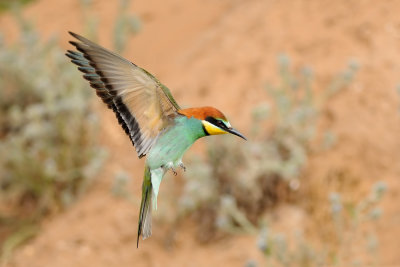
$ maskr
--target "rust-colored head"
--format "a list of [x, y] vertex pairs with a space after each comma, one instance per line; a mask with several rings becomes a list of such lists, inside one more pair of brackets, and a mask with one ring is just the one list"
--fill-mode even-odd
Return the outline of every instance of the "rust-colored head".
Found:
[[208, 107], [191, 108], [180, 110], [178, 112], [183, 115], [184, 115], [189, 118], [193, 117], [200, 120], [204, 120], [208, 117], [212, 117], [217, 119], [221, 119], [227, 121], [227, 120], [223, 113], [217, 109], [212, 107], [206, 106]]
[[211, 107], [202, 107], [198, 108], [190, 108], [177, 111], [188, 118], [194, 118], [202, 121], [203, 129], [206, 135], [214, 135], [230, 133], [238, 136], [246, 140], [246, 138], [239, 132], [233, 128], [231, 126], [227, 119], [222, 112], [215, 108]]

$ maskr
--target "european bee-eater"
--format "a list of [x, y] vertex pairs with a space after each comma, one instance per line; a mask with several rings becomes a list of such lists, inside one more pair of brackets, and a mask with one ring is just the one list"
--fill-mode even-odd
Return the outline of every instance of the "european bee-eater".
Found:
[[66, 54], [84, 75], [83, 76], [95, 90], [98, 95], [108, 107], [114, 111], [119, 123], [130, 138], [135, 148], [139, 158], [147, 156], [145, 166], [142, 188], [142, 196], [139, 217], [137, 243], [137, 247], [140, 235], [145, 239], [151, 236], [151, 217], [152, 207], [156, 209], [157, 197], [161, 181], [166, 171], [170, 169], [176, 174], [175, 168], [180, 167], [185, 170], [182, 160], [183, 154], [196, 140], [204, 136], [230, 133], [238, 136], [246, 140], [244, 136], [232, 127], [222, 112], [212, 107], [206, 107], [181, 109], [172, 96], [170, 90], [151, 74], [133, 63], [77, 34], [70, 32], [72, 36], [79, 41], [69, 41], [78, 51], [68, 50]]

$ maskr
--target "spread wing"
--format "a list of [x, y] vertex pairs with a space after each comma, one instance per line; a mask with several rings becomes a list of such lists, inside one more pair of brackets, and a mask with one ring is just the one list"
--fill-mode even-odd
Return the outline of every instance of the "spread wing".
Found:
[[168, 88], [161, 84], [156, 78], [146, 71], [127, 60], [79, 35], [70, 32], [70, 34], [81, 42], [70, 41], [71, 44], [75, 46], [78, 51], [73, 51], [69, 50], [66, 54], [74, 64], [78, 65], [78, 69], [84, 73], [83, 77], [90, 82], [91, 87], [95, 88], [97, 94], [109, 108], [113, 110], [121, 126], [129, 136], [132, 142], [135, 147], [139, 157], [144, 156], [152, 147], [160, 133], [177, 114], [177, 112], [180, 108], [173, 98]]

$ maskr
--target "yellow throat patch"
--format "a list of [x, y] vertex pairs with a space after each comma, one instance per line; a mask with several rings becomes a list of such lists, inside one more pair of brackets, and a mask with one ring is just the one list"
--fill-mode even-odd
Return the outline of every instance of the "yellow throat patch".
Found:
[[209, 133], [211, 135], [217, 135], [229, 133], [224, 130], [208, 122], [209, 121], [202, 120], [202, 123], [208, 134]]

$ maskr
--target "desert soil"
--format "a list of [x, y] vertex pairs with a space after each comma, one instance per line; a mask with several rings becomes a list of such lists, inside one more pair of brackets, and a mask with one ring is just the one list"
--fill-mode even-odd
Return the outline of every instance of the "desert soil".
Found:
[[[356, 195], [366, 195], [374, 182], [381, 180], [388, 184], [388, 192], [382, 202], [383, 216], [376, 225], [379, 242], [379, 266], [400, 266], [400, 139], [397, 135], [400, 131], [399, 96], [395, 89], [400, 82], [400, 1], [345, 0], [335, 1], [285, 0], [281, 1], [265, 0], [234, 1], [228, 0], [163, 0], [136, 0], [129, 9], [143, 21], [143, 29], [130, 40], [124, 56], [153, 73], [172, 90], [175, 97], [182, 106], [194, 106], [213, 105], [224, 111], [236, 127], [246, 134], [250, 133], [248, 119], [253, 107], [265, 100], [264, 82], [276, 79], [276, 56], [282, 52], [290, 56], [294, 69], [310, 65], [315, 71], [318, 86], [323, 86], [352, 60], [358, 60], [360, 69], [354, 81], [349, 87], [328, 102], [326, 123], [337, 136], [337, 143], [331, 150], [317, 153], [310, 159], [304, 178], [313, 181], [304, 184], [325, 187], [323, 177], [331, 173], [343, 173], [357, 180]], [[143, 165], [144, 161], [138, 159], [128, 139], [117, 124], [112, 113], [94, 99], [93, 103], [101, 118], [101, 142], [109, 151], [109, 156], [100, 175], [87, 194], [68, 210], [44, 221], [41, 234], [16, 251], [9, 263], [10, 266], [50, 267], [89, 266], [242, 266], [251, 258], [263, 263], [263, 258], [256, 245], [257, 237], [252, 235], [240, 235], [217, 240], [209, 245], [196, 242], [194, 221], [185, 223], [175, 233], [173, 245], [168, 244], [168, 227], [155, 219], [153, 236], [136, 249], [136, 229]], [[83, 31], [83, 20], [78, 1], [64, 0], [38, 0], [26, 7], [23, 14], [34, 21], [43, 36], [59, 35], [62, 47], [69, 48], [67, 30], [79, 33]], [[110, 35], [117, 8], [115, 1], [94, 1], [94, 12], [99, 18], [100, 35], [98, 42], [111, 48]], [[111, 196], [110, 190], [115, 174], [124, 169], [130, 176], [129, 190], [133, 195], [133, 202]], [[298, 220], [296, 213], [287, 208], [273, 212], [278, 214], [275, 225], [288, 231], [298, 222], [305, 223], [307, 215]], [[11, 40], [16, 37], [16, 26], [8, 14], [0, 16], [0, 27]], [[160, 202], [165, 199], [179, 180], [170, 177], [161, 191]], [[193, 150], [200, 150], [206, 140], [200, 140]]]

